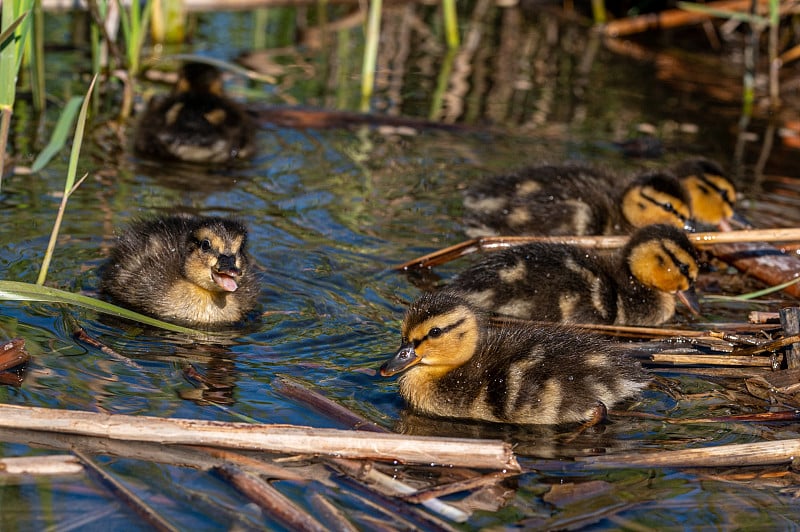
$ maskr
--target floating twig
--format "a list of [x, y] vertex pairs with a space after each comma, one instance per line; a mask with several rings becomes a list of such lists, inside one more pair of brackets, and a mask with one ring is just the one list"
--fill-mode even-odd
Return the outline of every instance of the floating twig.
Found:
[[270, 515], [285, 525], [291, 530], [314, 532], [324, 532], [328, 529], [266, 482], [232, 465], [228, 465], [215, 468], [220, 475], [233, 484], [236, 488]]
[[319, 393], [308, 388], [298, 381], [287, 377], [279, 377], [277, 391], [290, 399], [300, 402], [309, 407], [346, 427], [355, 430], [387, 433], [389, 431], [338, 403], [333, 401]]
[[156, 512], [146, 503], [120, 482], [101, 468], [90, 458], [80, 451], [73, 451], [88, 469], [106, 485], [111, 489], [113, 493], [129, 506], [150, 525], [157, 530], [169, 532], [177, 532], [178, 528], [174, 527]]
[[[494, 251], [534, 242], [561, 243], [597, 249], [616, 249], [624, 246], [628, 240], [628, 236], [565, 236], [561, 237], [545, 236], [491, 236], [471, 239], [408, 261], [393, 268], [400, 271], [433, 267], [479, 251]], [[735, 243], [760, 242], [776, 242], [800, 240], [800, 228], [776, 228], [722, 232], [688, 233], [687, 236], [694, 245], [701, 247]]]
[[35, 456], [13, 457], [0, 458], [0, 474], [4, 476], [9, 475], [59, 476], [78, 474], [83, 472], [83, 467], [74, 455], [49, 455], [45, 456]]
[[[394, 497], [416, 493], [416, 489], [390, 476], [377, 471], [372, 464], [368, 463], [342, 459], [329, 459], [329, 462], [349, 476], [372, 485], [378, 486], [382, 494]], [[464, 522], [470, 517], [467, 513], [435, 498], [428, 498], [419, 502], [428, 509], [454, 522]]]
[[800, 452], [800, 439], [788, 439], [786, 440], [740, 444], [733, 444], [674, 451], [664, 451], [649, 453], [626, 453], [602, 456], [584, 457], [576, 457], [576, 460], [588, 467], [614, 468], [619, 467], [718, 467], [790, 464]]
[[278, 453], [320, 455], [425, 464], [436, 464], [519, 471], [520, 467], [508, 443], [497, 440], [423, 437], [382, 433], [348, 431], [297, 426], [215, 422], [189, 419], [168, 419], [145, 416], [107, 414], [11, 405], [0, 405], [0, 427], [100, 436], [118, 440], [149, 441], [171, 444], [206, 445], [229, 448], [258, 450]]

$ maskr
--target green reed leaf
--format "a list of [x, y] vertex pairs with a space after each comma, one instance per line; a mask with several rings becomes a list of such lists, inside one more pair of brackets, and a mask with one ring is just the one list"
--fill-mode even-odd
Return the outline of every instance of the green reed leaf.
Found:
[[0, 299], [20, 301], [36, 301], [54, 303], [60, 303], [82, 307], [102, 313], [112, 315], [174, 332], [195, 335], [208, 333], [162, 321], [91, 297], [64, 291], [55, 288], [14, 281], [0, 280]]
[[36, 172], [42, 170], [63, 147], [66, 143], [72, 130], [75, 119], [83, 99], [82, 97], [76, 96], [69, 101], [64, 108], [59, 118], [49, 142], [45, 148], [41, 151], [32, 164], [31, 171]]

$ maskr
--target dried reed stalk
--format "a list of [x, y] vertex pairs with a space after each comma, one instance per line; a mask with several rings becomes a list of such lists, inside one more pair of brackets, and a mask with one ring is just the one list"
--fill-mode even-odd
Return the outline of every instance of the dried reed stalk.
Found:
[[658, 353], [651, 355], [651, 361], [655, 363], [665, 364], [688, 365], [738, 366], [751, 367], [771, 367], [771, 362], [769, 358], [756, 358], [748, 356], [718, 355], [688, 354], [666, 353]]
[[83, 467], [75, 456], [71, 455], [49, 455], [45, 456], [13, 457], [0, 458], [0, 477], [11, 475], [58, 476], [78, 474], [84, 471]]
[[[629, 236], [604, 236], [499, 236], [474, 238], [411, 260], [393, 268], [401, 271], [436, 266], [474, 252], [498, 250], [533, 242], [561, 243], [597, 249], [614, 249], [622, 247], [627, 243]], [[800, 240], [800, 228], [775, 228], [722, 232], [691, 233], [686, 235], [694, 245], [699, 247], [714, 246], [723, 244], [757, 242], [782, 242]]]
[[169, 419], [141, 416], [113, 415], [10, 405], [0, 405], [0, 427], [96, 436], [119, 440], [160, 442], [166, 444], [206, 445], [220, 447], [257, 450], [280, 453], [318, 455], [426, 464], [439, 464], [491, 469], [519, 471], [520, 467], [508, 443], [496, 440], [477, 440], [450, 438], [418, 437], [380, 433], [347, 431], [285, 425], [268, 425], [216, 422], [186, 419]]
[[614, 468], [619, 467], [717, 467], [770, 465], [791, 463], [800, 452], [800, 439], [789, 439], [785, 440], [740, 444], [733, 444], [674, 451], [665, 451], [650, 453], [630, 453], [589, 457], [578, 457], [575, 459], [588, 467]]
[[[620, 19], [610, 22], [604, 26], [604, 35], [616, 37], [644, 32], [650, 30], [671, 28], [700, 23], [711, 18], [710, 14], [679, 9], [669, 9], [656, 13], [652, 13]], [[754, 0], [724, 0], [705, 3], [703, 7], [729, 11], [747, 12]], [[759, 4], [766, 5], [768, 0], [758, 0]]]
[[388, 433], [389, 431], [347, 408], [308, 388], [298, 381], [287, 377], [279, 377], [276, 391], [288, 398], [304, 404], [334, 421], [354, 430]]
[[151, 526], [156, 530], [166, 532], [177, 532], [178, 528], [174, 527], [156, 512], [143, 500], [112, 476], [97, 465], [90, 458], [79, 451], [74, 451], [83, 464], [97, 477], [106, 485], [110, 488], [113, 493], [138, 514]]
[[290, 530], [309, 532], [324, 532], [328, 529], [269, 484], [257, 477], [230, 465], [216, 467], [217, 472], [251, 500], [273, 517], [282, 523]]

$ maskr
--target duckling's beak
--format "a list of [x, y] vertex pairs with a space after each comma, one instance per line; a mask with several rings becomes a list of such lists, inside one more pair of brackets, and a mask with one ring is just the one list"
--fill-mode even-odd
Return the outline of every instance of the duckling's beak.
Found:
[[745, 217], [735, 211], [729, 220], [725, 220], [720, 223], [720, 230], [725, 231], [751, 229], [754, 227]]
[[241, 269], [235, 265], [235, 257], [231, 255], [220, 255], [217, 260], [217, 264], [212, 270], [211, 275], [214, 282], [224, 290], [232, 293], [238, 289], [238, 285], [236, 279], [241, 276]]
[[408, 343], [401, 346], [393, 358], [384, 363], [380, 369], [380, 374], [385, 377], [393, 375], [403, 371], [419, 362], [422, 357], [417, 354], [412, 343]]
[[696, 225], [694, 220], [690, 218], [688, 218], [683, 221], [684, 223], [683, 227], [684, 231], [689, 232], [695, 232], [696, 229]]
[[693, 285], [687, 289], [676, 293], [680, 301], [695, 315], [700, 316], [700, 307], [698, 299]]

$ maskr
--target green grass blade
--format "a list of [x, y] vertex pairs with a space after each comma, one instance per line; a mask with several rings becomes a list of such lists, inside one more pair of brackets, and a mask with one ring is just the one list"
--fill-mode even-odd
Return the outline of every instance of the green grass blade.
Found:
[[772, 286], [761, 290], [735, 296], [729, 296], [711, 295], [703, 297], [703, 300], [712, 301], [747, 301], [771, 294], [777, 292], [800, 282], [800, 277]]
[[49, 142], [45, 148], [41, 151], [32, 164], [31, 171], [35, 173], [43, 169], [52, 159], [65, 145], [73, 128], [76, 116], [78, 112], [83, 99], [82, 97], [73, 97], [64, 108], [59, 118]]
[[731, 19], [751, 24], [767, 25], [770, 21], [762, 16], [752, 13], [733, 11], [713, 8], [705, 5], [688, 2], [678, 2], [677, 6], [683, 10], [703, 13], [712, 16], [725, 19]]
[[131, 320], [148, 325], [179, 333], [195, 335], [207, 335], [208, 333], [158, 320], [109, 303], [79, 294], [72, 293], [49, 287], [14, 281], [0, 280], [0, 299], [4, 300], [27, 301], [35, 301], [73, 305]]
[[9, 39], [10, 37], [16, 29], [22, 22], [27, 15], [27, 13], [20, 15], [19, 17], [0, 33], [0, 48], [6, 48], [4, 47], [13, 44]]
[[51, 234], [50, 240], [46, 251], [43, 260], [37, 280], [37, 284], [42, 285], [44, 284], [55, 247], [56, 242], [60, 227], [69, 197], [73, 191], [73, 187], [77, 170], [77, 166], [84, 133], [87, 112], [93, 89], [97, 79], [97, 74], [95, 74], [83, 100], [77, 122], [65, 185], [64, 191]]

